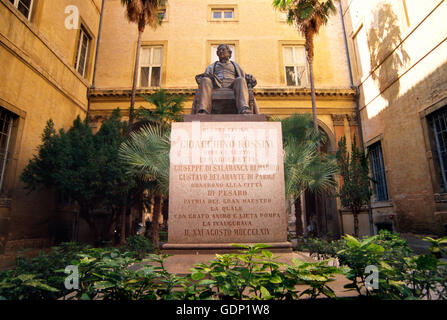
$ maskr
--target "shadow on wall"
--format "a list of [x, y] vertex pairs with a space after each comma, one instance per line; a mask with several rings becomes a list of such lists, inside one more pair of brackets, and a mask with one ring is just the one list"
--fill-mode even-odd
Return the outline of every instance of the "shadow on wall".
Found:
[[409, 62], [410, 58], [406, 51], [400, 46], [397, 50], [393, 51], [402, 41], [401, 36], [401, 31], [399, 25], [399, 21], [390, 4], [384, 3], [375, 10], [373, 24], [367, 35], [370, 58], [371, 70], [375, 70], [371, 75], [373, 80], [377, 81], [382, 97], [390, 103], [398, 97], [400, 87], [398, 78], [399, 76], [399, 70]]

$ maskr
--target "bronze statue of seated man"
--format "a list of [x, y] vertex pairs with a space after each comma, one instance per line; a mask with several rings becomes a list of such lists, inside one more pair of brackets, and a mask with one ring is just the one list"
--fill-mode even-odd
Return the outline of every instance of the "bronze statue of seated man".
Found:
[[[252, 108], [250, 108], [250, 97], [249, 88], [256, 86], [256, 79], [251, 75], [246, 74], [237, 63], [230, 60], [232, 52], [228, 45], [222, 43], [217, 49], [217, 55], [220, 60], [207, 67], [205, 73], [196, 76], [196, 80], [199, 86], [198, 92], [195, 101], [195, 111], [199, 114], [212, 114], [212, 97], [214, 89], [223, 88], [229, 88], [233, 90], [235, 98], [236, 109], [239, 114], [252, 114]], [[247, 79], [249, 83], [247, 86]]]

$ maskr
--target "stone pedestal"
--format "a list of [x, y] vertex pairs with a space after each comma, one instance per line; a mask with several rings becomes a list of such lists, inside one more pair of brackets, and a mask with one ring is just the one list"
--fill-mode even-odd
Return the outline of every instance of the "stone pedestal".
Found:
[[184, 118], [192, 122], [173, 123], [171, 134], [171, 152], [168, 243], [164, 244], [163, 250], [169, 253], [189, 252], [194, 253], [209, 253], [239, 250], [230, 244], [234, 243], [247, 244], [264, 243], [270, 245], [272, 251], [291, 251], [291, 245], [287, 240], [287, 219], [285, 207], [283, 156], [281, 126], [281, 122], [265, 122], [262, 115], [194, 115]]

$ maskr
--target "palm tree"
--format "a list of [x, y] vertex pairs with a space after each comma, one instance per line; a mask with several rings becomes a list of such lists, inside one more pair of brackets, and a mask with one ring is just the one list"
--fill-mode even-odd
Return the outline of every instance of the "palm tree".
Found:
[[295, 24], [299, 32], [305, 36], [305, 46], [307, 59], [309, 67], [311, 90], [312, 108], [314, 127], [317, 132], [318, 130], [317, 118], [316, 111], [316, 101], [313, 71], [314, 45], [313, 41], [314, 38], [319, 32], [321, 26], [326, 24], [330, 15], [337, 12], [332, 0], [320, 1], [322, 0], [274, 0], [272, 5], [276, 8], [288, 12], [288, 24]]
[[138, 71], [140, 56], [140, 51], [142, 36], [147, 24], [154, 29], [162, 23], [162, 18], [159, 12], [159, 8], [164, 6], [168, 0], [121, 0], [121, 4], [126, 7], [126, 14], [128, 21], [132, 22], [137, 24], [139, 33], [138, 36], [137, 49], [135, 61], [133, 82], [131, 96], [131, 102], [129, 112], [129, 126], [128, 133], [130, 133], [133, 124], [134, 110], [136, 91], [136, 86]]
[[186, 95], [172, 95], [168, 94], [166, 90], [162, 89], [150, 95], [141, 95], [145, 100], [153, 105], [155, 109], [146, 109], [142, 107], [139, 109], [136, 115], [137, 119], [144, 123], [148, 123], [159, 124], [163, 128], [168, 128], [172, 122], [179, 121], [183, 121], [183, 103], [186, 99]]
[[[182, 121], [183, 117], [183, 103], [186, 99], [186, 95], [172, 95], [167, 93], [167, 91], [162, 89], [157, 91], [150, 95], [141, 95], [145, 100], [153, 105], [154, 109], [148, 109], [141, 107], [136, 114], [136, 118], [138, 121], [133, 128], [135, 132], [130, 134], [130, 139], [128, 143], [123, 145], [123, 157], [129, 165], [131, 169], [131, 174], [136, 171], [142, 190], [148, 191], [153, 197], [154, 202], [153, 213], [152, 234], [155, 247], [158, 248], [158, 220], [160, 215], [163, 210], [167, 211], [167, 205], [169, 181], [169, 156], [165, 157], [169, 152], [169, 142], [170, 126], [173, 121]], [[158, 156], [157, 152], [161, 152]]]
[[151, 125], [142, 127], [139, 131], [130, 132], [130, 139], [122, 144], [120, 148], [120, 158], [128, 164], [128, 175], [132, 177], [136, 175], [140, 180], [150, 186], [151, 192], [154, 196], [154, 206], [152, 222], [152, 232], [155, 249], [159, 249], [159, 228], [158, 221], [161, 211], [161, 205], [163, 198], [167, 198], [169, 193], [169, 171], [170, 163], [169, 158], [170, 146], [169, 131], [164, 129], [159, 125]]
[[[333, 177], [338, 171], [338, 167], [336, 161], [325, 154], [318, 151], [317, 146], [324, 142], [325, 136], [320, 132], [315, 131], [312, 125], [312, 120], [309, 114], [303, 115], [295, 114], [290, 117], [282, 120], [283, 139], [285, 155], [284, 164], [286, 192], [287, 199], [292, 199], [297, 206], [299, 198], [304, 191], [309, 191], [315, 194], [320, 194], [331, 190], [335, 185], [335, 181]], [[301, 221], [301, 213], [299, 208], [295, 207], [295, 211], [297, 231], [303, 229]]]

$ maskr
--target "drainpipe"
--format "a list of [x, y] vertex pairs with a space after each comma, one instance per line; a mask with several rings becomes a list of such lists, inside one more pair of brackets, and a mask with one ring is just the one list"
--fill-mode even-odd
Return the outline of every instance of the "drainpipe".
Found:
[[100, 15], [100, 19], [99, 24], [97, 38], [95, 54], [95, 57], [93, 69], [92, 83], [90, 87], [87, 90], [88, 105], [87, 110], [87, 120], [90, 112], [90, 102], [91, 104], [90, 97], [90, 91], [95, 88], [96, 75], [98, 56], [99, 47], [100, 43], [102, 26], [103, 20], [105, 0], [102, 0]]
[[[359, 102], [360, 92], [359, 87], [354, 85], [351, 65], [347, 39], [345, 26], [343, 14], [343, 10], [341, 1], [339, 1], [339, 8], [344, 40], [346, 57], [349, 73], [351, 88], [356, 91], [355, 100], [356, 109], [356, 113], [358, 124], [360, 140], [361, 148], [365, 151], [364, 141], [363, 134], [362, 125], [360, 115]], [[372, 210], [370, 201], [368, 201], [368, 211], [370, 230], [370, 236], [374, 235], [373, 218]], [[341, 222], [343, 228], [343, 218], [341, 214]]]

